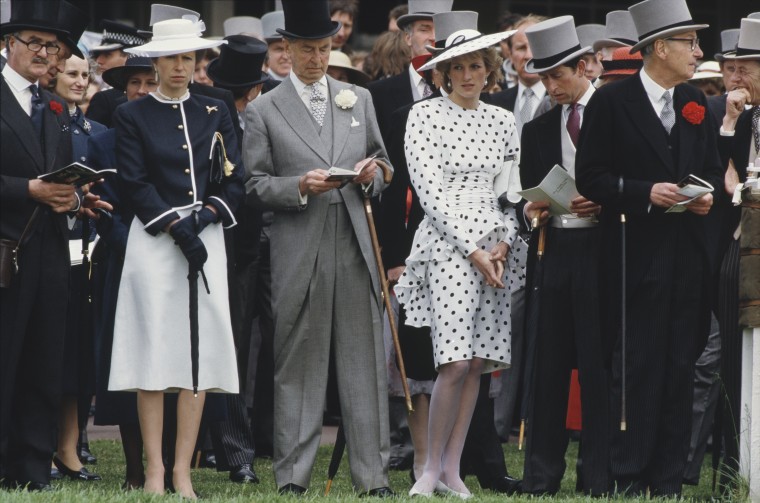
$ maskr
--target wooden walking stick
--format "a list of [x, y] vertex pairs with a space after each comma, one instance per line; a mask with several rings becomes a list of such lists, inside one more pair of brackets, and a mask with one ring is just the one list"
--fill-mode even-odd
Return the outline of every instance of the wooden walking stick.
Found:
[[[364, 206], [376, 261], [380, 278], [383, 297], [391, 331], [394, 346], [397, 358], [397, 362], [404, 392], [407, 410], [410, 414], [414, 411], [408, 386], [403, 358], [399, 341], [397, 328], [392, 309], [387, 278], [383, 263], [372, 211], [370, 195], [364, 193]], [[386, 163], [380, 160], [375, 160], [376, 164], [382, 169], [385, 183], [390, 183], [392, 176], [392, 171]]]

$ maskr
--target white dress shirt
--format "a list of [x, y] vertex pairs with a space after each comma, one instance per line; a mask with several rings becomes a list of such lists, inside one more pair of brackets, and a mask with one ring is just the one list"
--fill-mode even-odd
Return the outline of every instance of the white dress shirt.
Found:
[[654, 109], [657, 116], [660, 117], [664, 104], [662, 100], [663, 93], [667, 91], [669, 92], [672, 100], [674, 92], [674, 88], [666, 89], [662, 87], [657, 83], [646, 73], [645, 69], [642, 69], [639, 73], [646, 93]]
[[[19, 74], [7, 63], [2, 71], [2, 74], [17, 100], [26, 113], [31, 116], [31, 111], [32, 107], [31, 103], [32, 99], [32, 93], [29, 87], [33, 84]], [[33, 83], [39, 86], [39, 81]]]
[[415, 102], [418, 101], [424, 97], [424, 92], [426, 83], [423, 77], [415, 70], [413, 65], [409, 63], [408, 68], [408, 72], [410, 79], [410, 83], [412, 90], [413, 97]]

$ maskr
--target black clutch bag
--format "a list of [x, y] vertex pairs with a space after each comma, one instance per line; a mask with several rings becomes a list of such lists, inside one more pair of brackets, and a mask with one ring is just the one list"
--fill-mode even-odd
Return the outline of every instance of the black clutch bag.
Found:
[[210, 184], [209, 188], [211, 196], [217, 194], [221, 191], [221, 185], [224, 178], [231, 175], [234, 169], [234, 165], [228, 160], [222, 134], [216, 131], [212, 140], [212, 145], [210, 155]]

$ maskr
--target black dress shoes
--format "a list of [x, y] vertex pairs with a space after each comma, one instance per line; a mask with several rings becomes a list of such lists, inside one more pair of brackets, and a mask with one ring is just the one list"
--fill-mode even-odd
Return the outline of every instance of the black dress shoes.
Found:
[[89, 471], [84, 467], [77, 471], [70, 469], [56, 456], [53, 457], [53, 462], [58, 469], [63, 475], [68, 477], [73, 480], [86, 481], [97, 481], [101, 480], [101, 476], [98, 475]]
[[239, 466], [234, 468], [230, 472], [229, 477], [232, 482], [241, 483], [252, 483], [256, 484], [259, 483], [259, 479], [253, 469], [251, 464], [243, 464]]
[[3, 481], [3, 487], [13, 490], [22, 490], [32, 492], [52, 492], [56, 490], [55, 487], [47, 483], [37, 482], [6, 481]]
[[55, 467], [51, 467], [51, 471], [50, 478], [52, 480], [59, 480], [63, 479], [63, 474]]
[[78, 456], [82, 464], [97, 464], [97, 458], [90, 450], [88, 443], [83, 443], [78, 446]]
[[386, 486], [387, 487], [381, 487], [373, 489], [365, 493], [359, 494], [359, 498], [368, 497], [391, 498], [397, 496], [390, 488]]
[[522, 489], [522, 480], [511, 477], [507, 475], [501, 478], [495, 479], [490, 485], [489, 489], [495, 492], [509, 495], [520, 494]]
[[300, 486], [292, 483], [290, 483], [283, 486], [278, 489], [278, 493], [281, 495], [285, 495], [300, 496], [306, 492], [306, 488]]

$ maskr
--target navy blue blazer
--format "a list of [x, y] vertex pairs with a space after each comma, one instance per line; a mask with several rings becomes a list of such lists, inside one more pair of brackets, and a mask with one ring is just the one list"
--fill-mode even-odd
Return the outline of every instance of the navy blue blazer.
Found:
[[107, 127], [93, 120], [86, 118], [78, 106], [75, 115], [71, 117], [70, 125], [72, 138], [73, 160], [89, 166], [88, 161], [88, 142], [90, 137], [107, 130]]
[[[232, 118], [224, 103], [216, 99], [191, 94], [183, 101], [160, 100], [157, 96], [151, 95], [124, 104], [117, 108], [114, 115], [116, 134], [116, 154], [117, 176], [128, 198], [128, 202], [149, 233], [156, 236], [168, 223], [180, 217], [176, 210], [211, 204], [216, 208], [225, 227], [236, 225], [234, 214], [244, 195], [243, 177], [244, 171]], [[234, 166], [233, 173], [224, 177], [217, 192], [212, 194], [210, 179], [210, 157], [215, 131], [222, 134], [227, 155]]]

